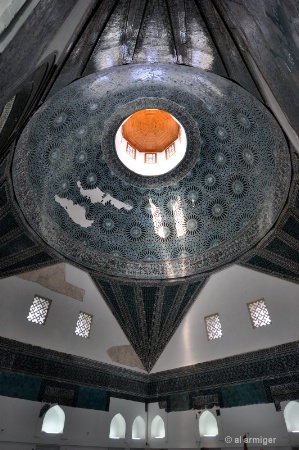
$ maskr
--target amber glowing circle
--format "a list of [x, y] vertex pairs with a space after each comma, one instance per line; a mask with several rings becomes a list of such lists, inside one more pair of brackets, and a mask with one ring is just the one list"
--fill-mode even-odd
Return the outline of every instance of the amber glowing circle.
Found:
[[149, 152], [153, 151], [158, 152], [162, 152], [179, 138], [180, 126], [176, 120], [168, 113], [164, 111], [156, 109], [147, 109], [145, 110], [138, 111], [130, 116], [128, 120], [122, 125], [122, 133], [124, 138], [134, 147], [141, 152]]
[[118, 130], [115, 141], [116, 149], [119, 158], [125, 166], [134, 172], [144, 176], [159, 175], [169, 172], [177, 166], [185, 156], [187, 143], [186, 134], [181, 124], [169, 113], [163, 110], [157, 109], [143, 109], [134, 113], [124, 121]]

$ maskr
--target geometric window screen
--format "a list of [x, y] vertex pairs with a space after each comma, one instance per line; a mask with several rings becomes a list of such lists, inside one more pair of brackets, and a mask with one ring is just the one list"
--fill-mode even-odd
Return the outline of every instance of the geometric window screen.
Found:
[[81, 337], [88, 338], [90, 333], [91, 325], [93, 316], [83, 312], [80, 312], [77, 322], [75, 333], [76, 335]]
[[171, 146], [166, 149], [166, 159], [168, 159], [175, 154], [175, 146], [173, 143]]
[[208, 339], [208, 340], [212, 340], [223, 337], [222, 336], [222, 332], [221, 325], [218, 312], [214, 314], [206, 317], [204, 318], [205, 322]]
[[154, 152], [153, 154], [151, 153], [145, 153], [145, 163], [148, 164], [155, 164], [157, 161], [157, 156]]
[[127, 145], [127, 154], [128, 154], [134, 159], [136, 159], [136, 151], [128, 142]]
[[268, 310], [266, 306], [264, 298], [250, 303], [248, 303], [248, 307], [253, 327], [255, 328], [271, 324], [271, 321]]
[[29, 314], [27, 318], [29, 322], [30, 321], [39, 324], [45, 324], [45, 322], [51, 302], [52, 301], [35, 295], [33, 302], [30, 308]]

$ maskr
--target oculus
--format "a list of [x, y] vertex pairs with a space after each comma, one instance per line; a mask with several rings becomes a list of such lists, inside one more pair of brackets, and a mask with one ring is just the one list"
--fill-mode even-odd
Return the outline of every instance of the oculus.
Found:
[[157, 109], [145, 109], [134, 113], [122, 123], [116, 134], [115, 145], [117, 154], [121, 162], [129, 169], [138, 174], [146, 176], [158, 176], [166, 173], [172, 170], [181, 162], [185, 155], [187, 144], [186, 134], [182, 125], [168, 112]]

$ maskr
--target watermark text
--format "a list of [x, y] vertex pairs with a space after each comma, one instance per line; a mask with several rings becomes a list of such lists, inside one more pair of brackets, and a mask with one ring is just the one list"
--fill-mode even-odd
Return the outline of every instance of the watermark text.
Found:
[[224, 440], [225, 440], [225, 443], [229, 444], [233, 443], [234, 444], [244, 444], [242, 443], [249, 444], [261, 444], [264, 446], [266, 446], [270, 444], [275, 444], [277, 438], [275, 437], [266, 437], [262, 436], [254, 437], [247, 437], [243, 438], [242, 436], [233, 437], [229, 436], [226, 436]]

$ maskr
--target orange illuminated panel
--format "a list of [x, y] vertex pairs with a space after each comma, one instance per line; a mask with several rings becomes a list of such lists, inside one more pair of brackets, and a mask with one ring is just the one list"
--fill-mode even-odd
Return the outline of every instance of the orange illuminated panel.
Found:
[[156, 153], [146, 153], [145, 156], [145, 163], [148, 164], [155, 164], [157, 161], [157, 157]]
[[162, 110], [148, 109], [150, 110], [141, 110], [131, 115], [122, 127], [122, 135], [131, 146], [141, 152], [151, 152], [154, 148], [156, 152], [162, 152], [172, 144], [178, 138], [180, 130], [180, 126], [170, 114]]
[[136, 159], [136, 151], [128, 142], [127, 144], [127, 148], [126, 150], [127, 154], [128, 154], [134, 159]]
[[175, 147], [174, 143], [166, 149], [166, 159], [168, 159], [176, 153]]

